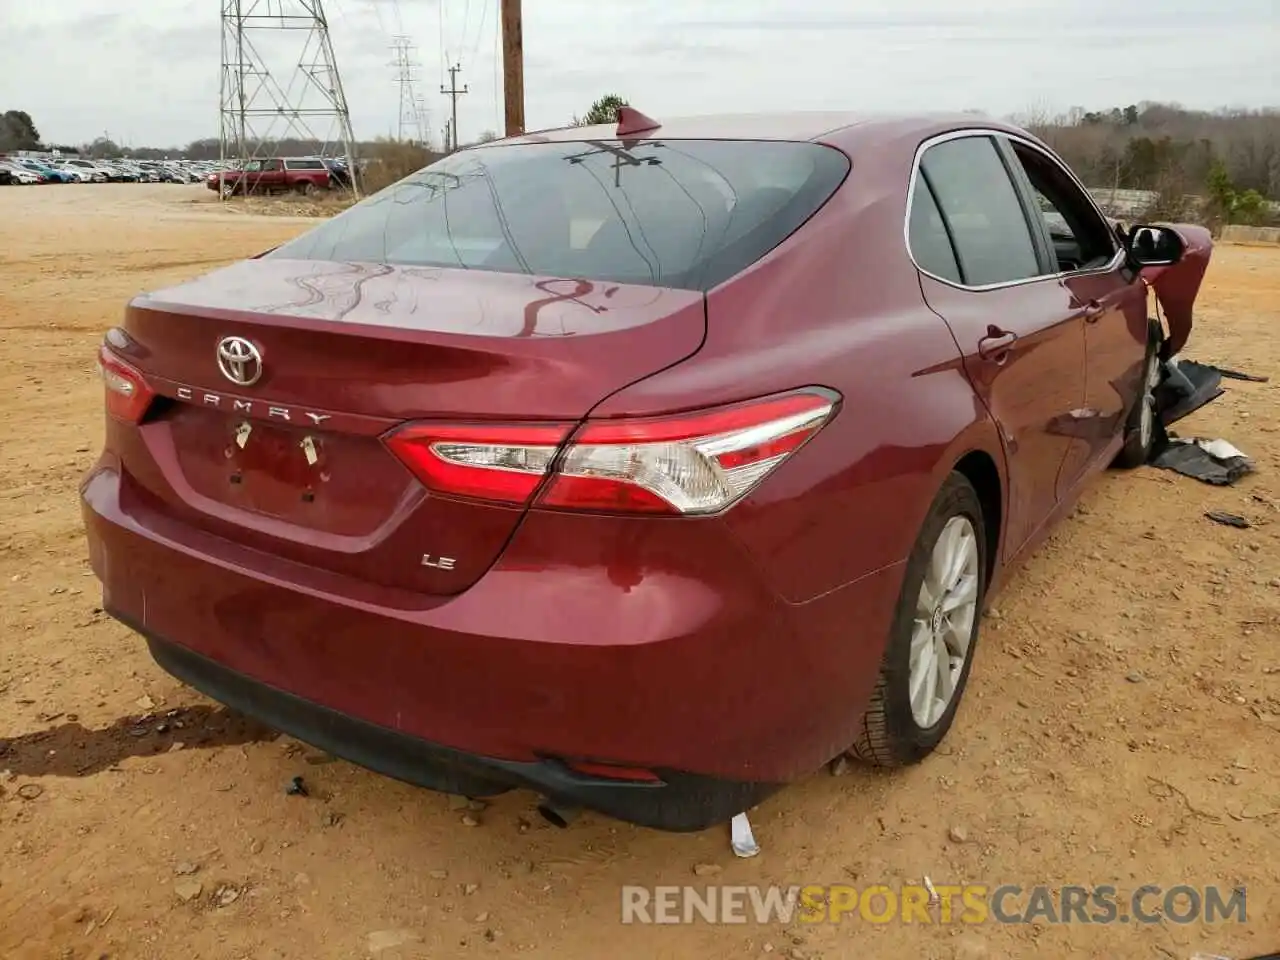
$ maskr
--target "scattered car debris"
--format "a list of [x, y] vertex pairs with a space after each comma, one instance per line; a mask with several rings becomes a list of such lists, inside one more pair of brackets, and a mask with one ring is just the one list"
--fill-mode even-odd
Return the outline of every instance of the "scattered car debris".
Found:
[[301, 776], [294, 776], [285, 789], [285, 794], [293, 796], [309, 797], [309, 791]]
[[33, 800], [39, 797], [43, 794], [43, 787], [35, 783], [26, 783], [17, 788], [16, 792], [19, 797], [25, 800]]
[[1267, 376], [1259, 376], [1227, 368], [1218, 367], [1214, 367], [1220, 375], [1224, 378], [1247, 382], [1266, 383], [1271, 379]]
[[739, 858], [750, 858], [760, 854], [760, 848], [755, 839], [746, 813], [739, 813], [731, 819], [731, 843], [733, 851]]
[[1179, 438], [1165, 429], [1223, 394], [1222, 378], [1266, 383], [1268, 378], [1175, 357], [1164, 361], [1162, 382], [1154, 393], [1160, 414], [1150, 465], [1219, 486], [1230, 485], [1256, 469], [1253, 461], [1227, 441], [1220, 439]]
[[1216, 523], [1241, 529], [1249, 529], [1253, 524], [1245, 517], [1235, 514], [1219, 511], [1208, 511], [1205, 516]]
[[1221, 385], [1222, 374], [1217, 368], [1176, 357], [1166, 360], [1163, 366], [1164, 376], [1160, 385], [1155, 391], [1155, 397], [1161, 420], [1166, 426], [1170, 426], [1225, 393]]
[[1170, 435], [1166, 441], [1157, 445], [1157, 451], [1150, 462], [1152, 466], [1172, 471], [1215, 486], [1229, 486], [1255, 470], [1254, 462], [1240, 450], [1224, 440], [1185, 439]]

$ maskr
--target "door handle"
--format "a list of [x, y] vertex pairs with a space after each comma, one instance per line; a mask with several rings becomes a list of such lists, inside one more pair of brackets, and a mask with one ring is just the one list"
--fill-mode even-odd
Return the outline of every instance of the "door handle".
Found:
[[1096, 323], [1101, 318], [1105, 311], [1104, 305], [1100, 302], [1096, 300], [1090, 300], [1083, 310], [1083, 317], [1086, 323]]
[[978, 349], [980, 357], [1002, 364], [1007, 358], [1011, 347], [1017, 339], [1017, 334], [1000, 328], [994, 325], [989, 325], [986, 336], [979, 340]]

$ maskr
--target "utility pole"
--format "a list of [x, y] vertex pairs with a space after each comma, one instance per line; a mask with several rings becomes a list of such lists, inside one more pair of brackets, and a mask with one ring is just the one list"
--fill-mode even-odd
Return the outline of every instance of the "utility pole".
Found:
[[521, 0], [501, 0], [501, 23], [504, 82], [505, 135], [509, 137], [522, 135], [525, 130], [522, 21]]
[[461, 70], [460, 63], [448, 68], [450, 76], [450, 86], [447, 90], [442, 84], [441, 93], [450, 96], [452, 104], [452, 111], [449, 129], [449, 153], [457, 148], [458, 133], [457, 116], [457, 107], [458, 97], [469, 92], [466, 85], [459, 89], [456, 82], [457, 75]]

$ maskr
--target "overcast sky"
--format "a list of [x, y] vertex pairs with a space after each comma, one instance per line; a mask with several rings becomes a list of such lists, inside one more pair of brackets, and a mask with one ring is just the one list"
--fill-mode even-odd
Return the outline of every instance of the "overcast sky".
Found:
[[[602, 93], [616, 91], [653, 116], [781, 109], [983, 109], [1001, 116], [1033, 108], [1102, 108], [1145, 100], [1175, 101], [1193, 107], [1280, 105], [1280, 0], [754, 0], [524, 0], [527, 126], [562, 125]], [[219, 0], [0, 0], [0, 109], [26, 109], [47, 141], [79, 143], [104, 134], [129, 145], [171, 145], [217, 134], [220, 62]], [[501, 126], [496, 0], [324, 0], [357, 137], [385, 136], [397, 126], [398, 102], [390, 45], [393, 34], [407, 33], [417, 45], [418, 84], [437, 142], [449, 102], [439, 94], [445, 62], [460, 62], [469, 93], [458, 101], [462, 140]], [[275, 34], [258, 33], [256, 43], [270, 73], [287, 88], [300, 52]]]

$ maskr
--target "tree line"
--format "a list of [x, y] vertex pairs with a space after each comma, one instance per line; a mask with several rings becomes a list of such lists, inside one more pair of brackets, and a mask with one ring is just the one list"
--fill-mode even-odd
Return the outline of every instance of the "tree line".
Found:
[[1270, 218], [1267, 200], [1280, 200], [1280, 109], [1225, 109], [1214, 111], [1189, 110], [1173, 104], [1143, 103], [1092, 112], [1079, 107], [1056, 117], [1039, 110], [1015, 119], [1057, 151], [1089, 187], [1152, 191], [1158, 195], [1155, 213], [1177, 216], [1187, 195], [1203, 198], [1202, 216], [1211, 221], [1264, 222]]
[[[1078, 107], [1060, 115], [1035, 109], [1013, 119], [1054, 147], [1089, 187], [1150, 191], [1159, 195], [1168, 215], [1175, 215], [1188, 194], [1205, 198], [1207, 208], [1201, 211], [1208, 220], [1262, 223], [1271, 216], [1267, 200], [1280, 201], [1280, 108], [1189, 110], [1175, 104], [1144, 102], [1094, 111]], [[181, 147], [125, 147], [103, 137], [78, 148], [61, 148], [94, 157], [219, 159], [220, 149], [218, 138], [201, 138]], [[0, 151], [41, 148], [41, 136], [28, 112], [10, 109], [0, 114]], [[571, 119], [574, 125], [611, 123], [627, 100], [612, 92], [594, 101], [583, 116]], [[288, 139], [265, 145], [271, 153], [288, 156], [321, 154], [326, 145], [315, 141]], [[381, 139], [357, 144], [359, 154], [373, 157], [387, 151], [387, 141]], [[481, 143], [496, 136], [487, 131], [480, 139]]]

